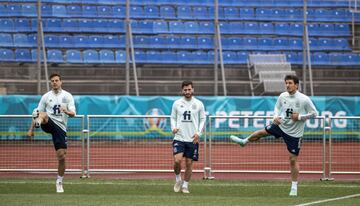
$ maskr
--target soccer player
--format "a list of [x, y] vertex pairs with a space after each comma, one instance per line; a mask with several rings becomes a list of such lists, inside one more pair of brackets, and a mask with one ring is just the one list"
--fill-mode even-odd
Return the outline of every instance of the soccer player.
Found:
[[260, 138], [272, 135], [277, 138], [282, 137], [287, 146], [289, 156], [291, 171], [292, 186], [289, 195], [292, 196], [297, 196], [297, 187], [299, 171], [299, 165], [297, 161], [297, 158], [299, 154], [301, 142], [304, 131], [305, 121], [310, 118], [316, 117], [318, 113], [310, 98], [298, 91], [299, 81], [298, 77], [294, 75], [288, 75], [285, 77], [285, 81], [287, 92], [280, 93], [274, 109], [274, 116], [272, 124], [268, 125], [263, 129], [256, 131], [246, 138], [245, 139], [241, 139], [233, 135], [229, 136], [232, 140], [241, 146], [245, 146], [249, 142], [253, 142], [259, 140]]
[[50, 76], [52, 90], [48, 92], [42, 96], [37, 108], [35, 108], [32, 114], [33, 120], [28, 132], [28, 136], [30, 137], [34, 136], [33, 129], [41, 127], [43, 131], [52, 135], [53, 144], [55, 148], [58, 161], [58, 174], [56, 182], [56, 189], [57, 193], [63, 193], [63, 179], [65, 171], [65, 160], [67, 149], [67, 140], [66, 129], [67, 125], [68, 117], [73, 117], [76, 115], [76, 111], [73, 97], [70, 93], [66, 91], [61, 88], [62, 85], [61, 76], [55, 73]]
[[[172, 132], [175, 136], [172, 144], [173, 148], [174, 162], [174, 172], [176, 176], [176, 182], [174, 186], [174, 191], [177, 192], [189, 193], [188, 185], [191, 178], [193, 161], [198, 161], [199, 143], [199, 139], [202, 133], [205, 123], [206, 118], [204, 106], [202, 102], [194, 97], [193, 96], [194, 90], [192, 81], [184, 81], [182, 84], [182, 93], [183, 97], [177, 100], [173, 103], [171, 115], [171, 126]], [[185, 158], [185, 170], [184, 181], [182, 181], [181, 174], [181, 163], [184, 156]]]

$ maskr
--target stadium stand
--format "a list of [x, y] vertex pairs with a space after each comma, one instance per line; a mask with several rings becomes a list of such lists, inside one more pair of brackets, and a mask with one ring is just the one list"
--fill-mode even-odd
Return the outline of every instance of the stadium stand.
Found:
[[[161, 67], [171, 67], [197, 65], [209, 67], [213, 64], [214, 30], [214, 12], [213, 1], [207, 0], [192, 1], [168, 0], [148, 0], [144, 1], [132, 0], [130, 7], [131, 26], [133, 31], [136, 62], [140, 66], [144, 64], [155, 64]], [[43, 0], [41, 8], [45, 35], [45, 45], [49, 62], [55, 64], [62, 64], [65, 68], [73, 64], [80, 65], [97, 64], [106, 67], [113, 67], [118, 64], [123, 64], [125, 60], [125, 1], [91, 0], [77, 0], [73, 1], [57, 0]], [[284, 54], [292, 65], [301, 68], [303, 43], [302, 38], [303, 24], [303, 14], [302, 1], [298, 0], [287, 1], [283, 0], [267, 1], [263, 0], [251, 1], [242, 0], [236, 1], [224, 0], [219, 2], [219, 14], [224, 63], [230, 67], [246, 68], [247, 54], [266, 53], [277, 53]], [[353, 67], [360, 66], [360, 55], [354, 52], [349, 40], [352, 35], [351, 30], [351, 18], [352, 14], [349, 10], [346, 1], [321, 1], [309, 0], [308, 17], [310, 38], [311, 60], [313, 65], [321, 68], [326, 67]], [[18, 62], [31, 64], [35, 62], [33, 57], [37, 46], [37, 38], [36, 1], [0, 1], [0, 39], [1, 63], [11, 63]], [[243, 74], [238, 69], [234, 69], [234, 74]], [[355, 13], [355, 19], [360, 20], [360, 15]], [[246, 81], [241, 78], [237, 81]]]

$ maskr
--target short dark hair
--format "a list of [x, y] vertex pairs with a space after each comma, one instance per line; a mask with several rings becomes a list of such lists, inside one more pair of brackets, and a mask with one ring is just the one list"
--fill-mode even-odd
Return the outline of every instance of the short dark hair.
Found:
[[51, 79], [56, 76], [58, 76], [61, 81], [61, 75], [57, 73], [52, 73], [49, 78], [50, 79]]
[[183, 81], [182, 84], [182, 88], [184, 88], [186, 86], [191, 85], [193, 88], [193, 84], [192, 81], [186, 80], [187, 81]]
[[286, 75], [284, 79], [285, 81], [288, 80], [293, 80], [295, 84], [299, 84], [299, 78], [295, 75]]

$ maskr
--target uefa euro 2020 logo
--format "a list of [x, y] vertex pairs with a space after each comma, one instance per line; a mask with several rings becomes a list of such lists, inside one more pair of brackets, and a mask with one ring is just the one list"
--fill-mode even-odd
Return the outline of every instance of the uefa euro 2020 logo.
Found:
[[[143, 119], [144, 123], [144, 126], [146, 130], [149, 129], [158, 129], [162, 130], [165, 128], [167, 119], [163, 117], [147, 117]], [[146, 115], [151, 116], [155, 116], [164, 115], [164, 112], [161, 110], [157, 108], [153, 108], [146, 112]]]

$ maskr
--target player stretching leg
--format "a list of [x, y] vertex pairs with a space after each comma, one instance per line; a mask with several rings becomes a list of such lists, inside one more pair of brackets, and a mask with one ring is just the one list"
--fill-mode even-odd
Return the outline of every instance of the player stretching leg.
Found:
[[[176, 182], [174, 186], [174, 191], [177, 192], [189, 193], [188, 185], [191, 178], [193, 161], [198, 161], [199, 143], [199, 139], [205, 124], [205, 111], [203, 103], [199, 100], [193, 97], [193, 85], [191, 81], [184, 81], [182, 84], [182, 91], [183, 97], [177, 100], [173, 103], [171, 115], [171, 126], [172, 132], [175, 136], [173, 142], [174, 167], [174, 171], [176, 178]], [[185, 169], [184, 182], [181, 178], [181, 162], [184, 156], [185, 158]]]
[[289, 195], [292, 196], [297, 196], [297, 189], [299, 170], [299, 164], [297, 160], [300, 150], [301, 142], [304, 131], [305, 121], [310, 118], [316, 117], [318, 113], [310, 98], [298, 91], [299, 80], [297, 76], [292, 75], [288, 75], [285, 77], [285, 81], [287, 92], [282, 93], [277, 100], [274, 110], [274, 118], [272, 123], [261, 130], [256, 131], [246, 138], [245, 139], [241, 139], [234, 135], [230, 136], [230, 139], [241, 146], [245, 146], [247, 143], [256, 141], [263, 137], [271, 135], [275, 136], [277, 138], [282, 137], [287, 146], [287, 150], [289, 151], [289, 157], [291, 173], [292, 186]]
[[58, 174], [56, 182], [56, 191], [60, 193], [64, 192], [63, 187], [63, 178], [65, 171], [65, 159], [67, 150], [66, 129], [67, 125], [68, 117], [75, 117], [76, 111], [73, 97], [68, 91], [62, 90], [61, 85], [62, 85], [61, 76], [58, 74], [52, 74], [50, 77], [52, 90], [43, 95], [39, 103], [38, 107], [34, 110], [32, 114], [33, 120], [28, 132], [28, 136], [30, 137], [34, 136], [33, 129], [41, 127], [43, 131], [52, 135], [53, 144], [55, 148], [58, 161]]

